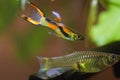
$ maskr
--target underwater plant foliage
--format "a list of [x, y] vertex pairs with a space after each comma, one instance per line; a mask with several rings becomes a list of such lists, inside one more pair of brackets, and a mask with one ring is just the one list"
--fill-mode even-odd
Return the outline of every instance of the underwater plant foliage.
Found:
[[16, 15], [17, 17], [17, 13], [20, 9], [20, 0], [0, 0], [0, 31], [2, 31], [6, 28], [7, 28], [9, 23], [12, 22], [13, 18], [15, 18]]
[[24, 37], [20, 38], [20, 36], [17, 40], [18, 48], [18, 54], [19, 52], [18, 56], [23, 60], [26, 60], [34, 55], [36, 52], [36, 51], [40, 50], [39, 51], [43, 48], [44, 48], [44, 45], [46, 41], [48, 38], [43, 36], [47, 36], [47, 32], [42, 29], [43, 28], [37, 27], [34, 26], [30, 33]]
[[[38, 48], [40, 50], [42, 48], [43, 48], [44, 43], [46, 40], [47, 39], [47, 35], [45, 34], [49, 34], [46, 32], [44, 32], [46, 31], [41, 29], [40, 31], [40, 27], [33, 26], [35, 27], [31, 28], [33, 29], [29, 28], [28, 31], [27, 35], [24, 35], [24, 36], [20, 34], [19, 36], [19, 32], [15, 33], [14, 32], [13, 38], [15, 39], [17, 47], [18, 55], [17, 53], [18, 57], [19, 57], [24, 60], [25, 58], [27, 61], [27, 57], [28, 58], [34, 54], [36, 51], [37, 53]], [[19, 16], [20, 15], [19, 11], [24, 11], [26, 7], [27, 0], [0, 0], [0, 32], [7, 33], [7, 29], [9, 33], [9, 29], [12, 29], [12, 27], [10, 28], [11, 23], [15, 21], [15, 20], [18, 21], [15, 19], [20, 19]], [[20, 26], [21, 24], [19, 24], [20, 21], [18, 23]], [[15, 27], [15, 28], [16, 29], [18, 26]], [[46, 36], [45, 38], [44, 36], [45, 36]]]
[[120, 1], [118, 0], [100, 0], [101, 5], [105, 8], [105, 10], [101, 12], [98, 16], [98, 18], [97, 23], [92, 26], [90, 30], [90, 34], [89, 32], [91, 38], [93, 42], [99, 46], [100, 46], [116, 41], [120, 41], [120, 34], [119, 29], [120, 31], [120, 25], [119, 27], [120, 23], [120, 18], [119, 16], [120, 12], [119, 8], [120, 10]]

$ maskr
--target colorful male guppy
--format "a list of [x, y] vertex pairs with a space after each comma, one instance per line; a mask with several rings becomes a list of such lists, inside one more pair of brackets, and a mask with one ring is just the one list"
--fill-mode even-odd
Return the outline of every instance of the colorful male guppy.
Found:
[[109, 53], [100, 52], [92, 51], [77, 51], [79, 52], [75, 52], [64, 56], [56, 57], [46, 58], [48, 57], [37, 57], [39, 60], [41, 64], [40, 66], [40, 70], [38, 72], [37, 76], [43, 79], [47, 79], [56, 77], [69, 70], [72, 70], [77, 71], [83, 73], [94, 73], [102, 71], [111, 66], [120, 60], [120, 55], [113, 54]]
[[80, 34], [78, 34], [69, 29], [61, 22], [61, 18], [59, 14], [57, 12], [53, 11], [52, 12], [55, 17], [56, 17], [55, 20], [55, 21], [49, 19], [45, 17], [44, 13], [34, 4], [30, 2], [27, 3], [31, 4], [29, 5], [36, 9], [39, 14], [40, 18], [39, 17], [39, 21], [33, 20], [32, 18], [25, 16], [27, 15], [22, 14], [21, 17], [22, 18], [27, 21], [35, 25], [40, 25], [48, 27], [56, 32], [58, 36], [64, 39], [73, 41], [78, 40], [84, 40], [84, 37]]

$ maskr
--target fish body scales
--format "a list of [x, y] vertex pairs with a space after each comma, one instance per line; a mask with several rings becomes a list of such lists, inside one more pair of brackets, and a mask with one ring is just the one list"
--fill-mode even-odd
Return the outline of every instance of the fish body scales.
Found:
[[88, 51], [77, 51], [79, 52], [75, 52], [64, 56], [56, 57], [49, 58], [49, 68], [63, 67], [67, 67], [73, 69], [75, 69], [77, 71], [89, 73], [98, 72], [102, 70], [111, 65], [117, 61], [119, 60], [112, 60], [109, 58], [113, 55], [115, 56], [117, 55], [102, 52]]

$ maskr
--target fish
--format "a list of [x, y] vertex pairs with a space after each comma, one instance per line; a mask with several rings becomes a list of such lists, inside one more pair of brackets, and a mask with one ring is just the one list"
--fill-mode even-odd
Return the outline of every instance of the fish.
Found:
[[95, 73], [100, 72], [108, 68], [116, 63], [120, 60], [120, 55], [118, 55], [111, 53], [100, 52], [94, 51], [78, 51], [74, 52], [70, 54], [62, 56], [54, 57], [46, 58], [48, 57], [41, 57], [37, 56], [37, 57], [39, 60], [40, 64], [40, 68], [38, 72], [38, 75], [37, 76], [43, 79], [48, 79], [56, 77], [64, 73], [65, 72], [70, 71], [68, 70], [73, 70], [73, 72], [80, 72], [84, 74], [89, 73]]
[[42, 10], [37, 7], [37, 5], [33, 4], [35, 3], [29, 2], [27, 3], [32, 7], [36, 9], [39, 14], [40, 18], [39, 16], [39, 21], [37, 20], [35, 20], [30, 17], [26, 16], [25, 14], [21, 14], [20, 17], [25, 20], [35, 25], [39, 25], [47, 27], [53, 30], [57, 35], [57, 36], [62, 38], [66, 40], [74, 41], [79, 40], [83, 40], [86, 38], [81, 34], [76, 33], [67, 27], [66, 26], [66, 25], [62, 23], [62, 20], [60, 14], [58, 12], [52, 11], [52, 13], [55, 17], [55, 19], [54, 20], [48, 19], [50, 18], [45, 17], [45, 15]]

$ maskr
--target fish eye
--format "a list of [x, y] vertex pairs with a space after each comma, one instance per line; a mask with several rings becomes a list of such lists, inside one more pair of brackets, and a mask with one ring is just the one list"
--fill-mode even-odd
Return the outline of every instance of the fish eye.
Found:
[[81, 37], [79, 34], [78, 36], [79, 40]]
[[116, 60], [117, 58], [117, 56], [115, 55], [111, 55], [111, 59], [113, 60]]
[[84, 40], [84, 37], [82, 35], [78, 35], [78, 39]]

